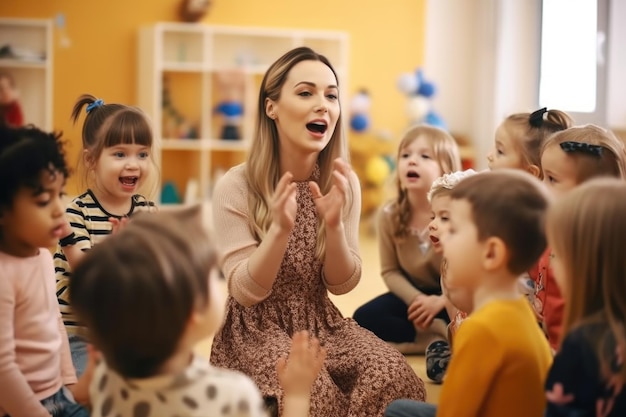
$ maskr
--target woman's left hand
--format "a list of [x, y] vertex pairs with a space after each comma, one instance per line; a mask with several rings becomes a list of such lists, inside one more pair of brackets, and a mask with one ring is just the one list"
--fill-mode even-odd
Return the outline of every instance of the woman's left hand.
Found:
[[326, 227], [333, 228], [341, 226], [343, 209], [346, 199], [346, 194], [350, 188], [350, 184], [348, 177], [352, 167], [340, 158], [333, 160], [333, 184], [330, 190], [326, 195], [322, 195], [319, 185], [314, 181], [309, 182], [309, 186], [312, 193], [317, 210], [319, 214], [325, 221]]

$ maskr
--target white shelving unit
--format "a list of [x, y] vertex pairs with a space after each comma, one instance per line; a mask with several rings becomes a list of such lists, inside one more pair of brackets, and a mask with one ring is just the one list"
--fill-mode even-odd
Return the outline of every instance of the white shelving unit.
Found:
[[0, 72], [9, 73], [13, 78], [19, 93], [19, 98], [24, 116], [24, 124], [33, 124], [40, 128], [48, 131], [52, 130], [53, 59], [52, 38], [53, 40], [52, 21], [48, 19], [32, 19], [0, 18], [0, 47], [12, 51], [11, 55], [0, 55]]
[[[208, 198], [216, 174], [243, 160], [253, 135], [258, 90], [263, 76], [269, 65], [287, 51], [298, 46], [308, 46], [327, 57], [337, 72], [342, 86], [346, 85], [348, 57], [348, 35], [343, 32], [222, 26], [193, 23], [157, 23], [140, 30], [138, 49], [138, 105], [151, 116], [156, 140], [156, 158], [161, 174], [160, 188], [167, 181], [173, 181], [187, 202]], [[219, 98], [216, 77], [221, 71], [236, 70], [244, 75], [243, 103], [244, 113], [240, 130], [242, 138], [238, 140], [220, 139], [221, 119], [213, 113]], [[163, 95], [164, 83], [167, 83], [172, 104], [195, 129], [195, 138], [180, 139], [167, 134], [164, 124]]]

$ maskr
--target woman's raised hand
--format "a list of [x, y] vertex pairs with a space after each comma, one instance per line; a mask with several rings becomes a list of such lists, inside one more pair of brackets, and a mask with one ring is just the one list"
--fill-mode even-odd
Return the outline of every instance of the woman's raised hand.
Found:
[[336, 158], [333, 163], [333, 185], [330, 190], [326, 195], [322, 195], [321, 191], [318, 184], [314, 182], [309, 182], [309, 186], [312, 193], [317, 210], [319, 214], [324, 220], [328, 228], [333, 228], [341, 226], [343, 209], [346, 201], [346, 195], [349, 191], [350, 185], [348, 178], [351, 168], [347, 163], [340, 158]]
[[293, 176], [290, 172], [286, 172], [279, 181], [274, 192], [272, 199], [272, 212], [273, 226], [277, 227], [282, 231], [290, 232], [294, 225], [297, 210], [296, 195], [296, 185], [293, 181]]

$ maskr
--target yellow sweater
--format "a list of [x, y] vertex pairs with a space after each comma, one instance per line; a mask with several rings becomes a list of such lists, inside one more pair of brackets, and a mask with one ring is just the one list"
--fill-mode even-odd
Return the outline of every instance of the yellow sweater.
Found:
[[535, 417], [543, 416], [546, 404], [544, 384], [552, 359], [548, 343], [537, 323], [526, 298], [492, 301], [473, 313], [461, 326], [455, 338], [452, 357], [441, 392], [437, 417]]

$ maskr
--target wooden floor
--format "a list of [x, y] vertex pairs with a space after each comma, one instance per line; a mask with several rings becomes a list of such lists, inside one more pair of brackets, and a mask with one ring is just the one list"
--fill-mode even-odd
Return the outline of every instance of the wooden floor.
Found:
[[[380, 270], [378, 248], [375, 238], [364, 230], [361, 234], [360, 247], [363, 264], [363, 273], [361, 281], [355, 289], [346, 295], [338, 296], [331, 295], [332, 300], [346, 317], [350, 317], [358, 307], [376, 296], [385, 292], [386, 288], [380, 276], [379, 271]], [[412, 367], [416, 372], [425, 382], [428, 397], [426, 402], [436, 403], [438, 399], [441, 386], [430, 382], [426, 376], [425, 371], [424, 356], [407, 356], [407, 360]], [[210, 340], [200, 344], [198, 348], [199, 353], [208, 357], [210, 350]]]

